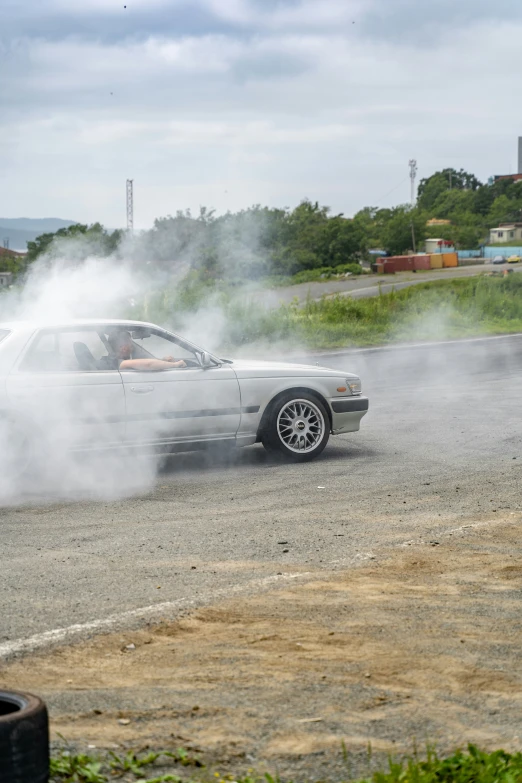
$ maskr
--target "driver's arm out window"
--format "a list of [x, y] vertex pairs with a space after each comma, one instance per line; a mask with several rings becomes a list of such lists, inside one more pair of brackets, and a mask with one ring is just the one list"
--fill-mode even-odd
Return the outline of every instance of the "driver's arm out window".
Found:
[[195, 353], [189, 349], [181, 345], [173, 339], [169, 339], [165, 336], [153, 332], [149, 337], [133, 337], [133, 341], [135, 345], [144, 350], [150, 357], [162, 360], [170, 356], [175, 360], [183, 359], [190, 366], [200, 366]]

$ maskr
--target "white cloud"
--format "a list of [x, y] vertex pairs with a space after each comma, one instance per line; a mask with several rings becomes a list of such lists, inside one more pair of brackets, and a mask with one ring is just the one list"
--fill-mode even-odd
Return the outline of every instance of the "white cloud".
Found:
[[306, 127], [299, 126], [287, 127], [278, 127], [273, 123], [265, 121], [227, 123], [197, 122], [175, 122], [167, 125], [165, 142], [176, 145], [193, 146], [221, 145], [236, 147], [240, 145], [245, 147], [254, 146], [288, 145], [314, 143], [327, 143], [331, 141], [346, 139], [357, 135], [357, 131], [353, 126], [337, 124], [313, 125]]
[[68, 0], [43, 0], [45, 6], [46, 1], [50, 11], [79, 15], [87, 15], [95, 13], [99, 13], [107, 15], [112, 15], [119, 12], [128, 14], [145, 9], [152, 10], [156, 8], [172, 9], [175, 6], [183, 4], [183, 0], [81, 0], [81, 2]]
[[[519, 46], [522, 24], [512, 19], [492, 25], [482, 20], [453, 29], [429, 45], [371, 39], [357, 30], [368, 7], [377, 9], [382, 0], [305, 0], [300, 3], [206, 0], [205, 8], [237, 28], [147, 35], [137, 28], [134, 35], [111, 40], [65, 36], [54, 41], [43, 37], [17, 39], [4, 55], [8, 77], [0, 83], [2, 173], [12, 215], [48, 212], [116, 225], [123, 223], [122, 190], [126, 177], [136, 177], [136, 219], [143, 225], [173, 209], [203, 203], [221, 210], [260, 201], [287, 206], [307, 195], [348, 213], [374, 201], [406, 178], [408, 158], [417, 157], [422, 177], [446, 165], [469, 168], [482, 178], [514, 168], [519, 122], [515, 107], [519, 78]], [[408, 199], [407, 185], [388, 201]], [[403, 0], [386, 1], [404, 11]]]
[[297, 2], [281, 2], [276, 4], [265, 2], [254, 3], [250, 0], [203, 0], [203, 5], [214, 12], [217, 17], [239, 25], [254, 25], [259, 29], [295, 31], [310, 28], [315, 30], [325, 26], [331, 28], [340, 25], [350, 24], [360, 18], [373, 4], [375, 0], [301, 0]]
[[156, 67], [174, 69], [183, 73], [204, 73], [223, 72], [229, 70], [232, 63], [247, 52], [247, 45], [241, 42], [228, 39], [223, 36], [205, 36], [200, 38], [187, 38], [175, 41], [171, 40], [149, 39], [141, 48], [146, 60]]

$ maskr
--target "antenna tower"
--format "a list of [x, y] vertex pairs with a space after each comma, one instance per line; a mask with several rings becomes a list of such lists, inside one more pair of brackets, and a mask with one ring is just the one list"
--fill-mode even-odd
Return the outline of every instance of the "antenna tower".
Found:
[[133, 180], [126, 180], [126, 201], [127, 223], [127, 230], [131, 232], [133, 231], [134, 218], [133, 199]]
[[10, 241], [8, 237], [7, 237], [3, 239], [3, 247], [8, 250], [10, 245]]
[[412, 206], [415, 206], [416, 200], [416, 188], [415, 186], [417, 173], [418, 169], [416, 160], [413, 159], [409, 161], [410, 172], [411, 188], [411, 202]]

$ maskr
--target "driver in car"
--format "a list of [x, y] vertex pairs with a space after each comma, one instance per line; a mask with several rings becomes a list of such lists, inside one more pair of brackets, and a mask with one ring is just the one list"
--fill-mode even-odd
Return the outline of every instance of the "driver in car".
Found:
[[182, 368], [187, 366], [183, 360], [176, 360], [170, 356], [159, 359], [152, 357], [141, 358], [135, 357], [136, 347], [129, 332], [123, 330], [119, 330], [109, 335], [108, 342], [112, 355], [104, 357], [99, 361], [100, 369], [135, 370], [151, 371], [176, 368]]

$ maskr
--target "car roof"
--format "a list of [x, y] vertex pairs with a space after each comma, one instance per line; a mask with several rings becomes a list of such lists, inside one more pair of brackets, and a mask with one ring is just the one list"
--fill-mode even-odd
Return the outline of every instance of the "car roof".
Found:
[[26, 331], [44, 328], [48, 329], [73, 327], [98, 326], [125, 326], [129, 327], [138, 326], [143, 326], [157, 328], [157, 325], [147, 322], [122, 319], [100, 319], [76, 319], [56, 321], [40, 320], [20, 320], [0, 323], [0, 329], [8, 329], [12, 331]]

